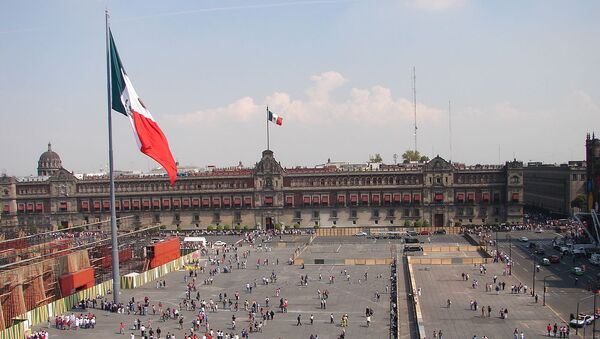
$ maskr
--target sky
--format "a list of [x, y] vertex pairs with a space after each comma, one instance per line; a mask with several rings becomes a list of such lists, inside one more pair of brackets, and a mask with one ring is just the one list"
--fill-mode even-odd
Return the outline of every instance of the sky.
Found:
[[[0, 5], [0, 170], [10, 175], [28, 175], [36, 173], [37, 161], [49, 142], [62, 159], [64, 168], [77, 172], [99, 172], [108, 162], [105, 27], [104, 8], [110, 11], [110, 24], [122, 62], [135, 88], [169, 140], [173, 155], [181, 165], [229, 167], [240, 163], [253, 167], [266, 147], [266, 106], [284, 119], [283, 126], [270, 125], [270, 147], [284, 167], [313, 166], [330, 160], [361, 163], [377, 152], [387, 164], [408, 149], [414, 149], [413, 67], [416, 71], [418, 150], [429, 157], [437, 156], [468, 164], [499, 164], [511, 159], [557, 163], [585, 159], [585, 133], [600, 132], [600, 28], [599, 1], [344, 0], [193, 0], [153, 1], [5, 0]], [[129, 122], [121, 114], [113, 113], [115, 169], [146, 171], [158, 165], [138, 151]]]

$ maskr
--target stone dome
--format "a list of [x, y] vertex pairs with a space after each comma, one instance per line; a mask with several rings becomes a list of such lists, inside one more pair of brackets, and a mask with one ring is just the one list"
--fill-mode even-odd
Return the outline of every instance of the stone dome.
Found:
[[38, 175], [43, 176], [47, 176], [51, 175], [55, 173], [62, 168], [62, 162], [59, 156], [56, 152], [52, 151], [51, 144], [52, 143], [48, 143], [48, 150], [41, 155], [38, 161]]

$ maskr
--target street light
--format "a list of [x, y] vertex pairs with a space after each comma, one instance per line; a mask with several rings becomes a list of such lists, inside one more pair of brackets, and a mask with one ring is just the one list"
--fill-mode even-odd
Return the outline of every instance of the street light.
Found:
[[[594, 293], [595, 294], [579, 299], [577, 303], [577, 307], [575, 317], [575, 319], [578, 319], [579, 313], [579, 306], [581, 301], [586, 300], [590, 298], [594, 298], [594, 317], [595, 315], [595, 308], [596, 294]], [[578, 332], [578, 326], [575, 327], [576, 331], [575, 333], [577, 336]], [[585, 326], [585, 320], [584, 323], [583, 322], [582, 327]], [[595, 336], [595, 332], [594, 330], [594, 334]], [[594, 322], [595, 324], [595, 321]]]
[[537, 267], [536, 266], [536, 254], [537, 253], [533, 252], [533, 272], [533, 277], [532, 292], [531, 296], [535, 296], [535, 279]]
[[543, 306], [546, 306], [546, 279], [551, 276], [558, 277], [556, 274], [550, 274], [543, 277]]
[[511, 235], [506, 235], [506, 237], [509, 241], [509, 275], [512, 275], [512, 239]]

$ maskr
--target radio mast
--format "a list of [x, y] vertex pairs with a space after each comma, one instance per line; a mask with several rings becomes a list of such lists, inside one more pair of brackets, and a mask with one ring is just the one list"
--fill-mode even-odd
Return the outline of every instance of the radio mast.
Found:
[[413, 67], [413, 94], [414, 114], [414, 150], [416, 154], [418, 152], [417, 143], [417, 107], [416, 86], [416, 70], [414, 66]]

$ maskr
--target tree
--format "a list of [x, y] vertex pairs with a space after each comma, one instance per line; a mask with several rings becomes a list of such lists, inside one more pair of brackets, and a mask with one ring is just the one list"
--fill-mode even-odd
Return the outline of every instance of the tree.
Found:
[[249, 230], [249, 226], [248, 225], [244, 225], [243, 228], [244, 232], [247, 232]]
[[214, 228], [212, 225], [208, 225], [207, 227], [207, 231], [211, 232], [212, 230], [213, 232]]
[[423, 155], [423, 156], [417, 151], [411, 150], [407, 150], [402, 154], [402, 158], [404, 163], [407, 163], [415, 161], [425, 162], [430, 161], [428, 157]]
[[429, 227], [431, 226], [428, 220], [424, 220], [423, 222], [423, 226], [425, 227]]
[[587, 209], [586, 208], [586, 204], [587, 206], [585, 195], [579, 195], [572, 201], [571, 202], [571, 207], [574, 208], [578, 208], [581, 210]]
[[276, 223], [274, 226], [274, 228], [278, 231], [282, 230], [280, 229], [282, 228], [280, 223]]
[[235, 226], [235, 230], [237, 231], [241, 230], [241, 226], [238, 224], [236, 225]]
[[221, 225], [217, 225], [216, 229], [219, 231], [223, 231], [223, 226]]
[[422, 227], [423, 225], [423, 221], [420, 219], [419, 219], [415, 221], [414, 226], [415, 227]]
[[225, 231], [229, 231], [230, 230], [230, 226], [228, 224], [224, 224], [223, 227], [223, 228]]
[[369, 162], [374, 163], [381, 163], [384, 161], [379, 153], [374, 154], [376, 155], [371, 155], [369, 159]]
[[300, 228], [300, 224], [296, 223], [293, 225], [294, 230], [295, 229], [299, 229]]
[[409, 227], [411, 226], [411, 222], [409, 220], [405, 220], [404, 225], [404, 227]]

